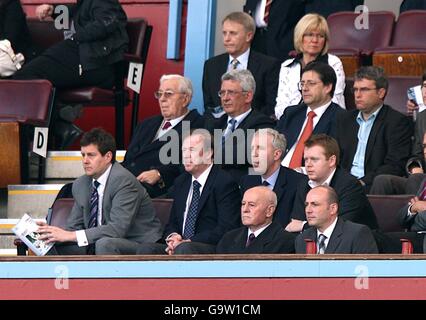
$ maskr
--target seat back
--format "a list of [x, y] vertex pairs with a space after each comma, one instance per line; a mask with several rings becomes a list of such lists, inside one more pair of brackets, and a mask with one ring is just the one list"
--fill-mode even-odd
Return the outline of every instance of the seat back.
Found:
[[170, 216], [171, 210], [173, 203], [173, 199], [168, 199], [154, 198], [153, 200], [152, 198], [153, 205], [156, 212], [156, 214], [160, 221], [163, 227], [168, 223]]
[[53, 91], [51, 83], [46, 80], [2, 80], [0, 87], [0, 118], [12, 119], [18, 122], [43, 126], [47, 126], [49, 122], [53, 98]]
[[360, 21], [360, 14], [352, 12], [338, 12], [330, 15], [327, 20], [331, 35], [330, 44], [330, 50], [350, 48], [358, 49], [361, 53], [370, 54], [374, 51], [375, 48], [382, 47], [390, 45], [395, 18], [394, 12], [386, 11], [368, 12], [368, 25], [365, 29], [356, 27], [358, 23], [360, 26], [367, 21]]
[[426, 49], [426, 33], [423, 31], [426, 30], [426, 10], [410, 10], [400, 14], [397, 22], [395, 26], [394, 33], [392, 41], [392, 47], [403, 48], [422, 48]]
[[74, 199], [72, 198], [60, 198], [54, 201], [54, 203], [50, 209], [46, 220], [49, 225], [60, 227], [62, 228], [65, 227], [68, 217], [74, 204]]
[[372, 206], [376, 216], [379, 225], [379, 229], [384, 232], [396, 232], [405, 231], [405, 229], [399, 225], [399, 210], [406, 205], [413, 195], [367, 195], [369, 201]]
[[385, 103], [389, 105], [394, 109], [404, 114], [408, 113], [407, 112], [406, 107], [407, 98], [408, 100], [407, 93], [407, 89], [414, 86], [420, 85], [420, 78], [416, 76], [389, 76], [388, 78], [389, 82], [389, 86], [387, 94], [385, 98]]

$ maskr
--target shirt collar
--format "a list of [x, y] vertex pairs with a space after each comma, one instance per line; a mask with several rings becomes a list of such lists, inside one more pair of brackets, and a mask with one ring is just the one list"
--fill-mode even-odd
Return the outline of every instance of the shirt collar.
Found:
[[[101, 186], [105, 186], [111, 170], [112, 166], [112, 164], [109, 165], [109, 166], [103, 174], [97, 179], [96, 180]], [[92, 179], [92, 186], [94, 183], [95, 179]]]
[[327, 238], [327, 240], [329, 240], [336, 225], [337, 221], [338, 218], [336, 216], [336, 218], [331, 225], [324, 230], [324, 232], [320, 232], [317, 228], [317, 239], [320, 234], [324, 234]]
[[277, 180], [279, 174], [280, 168], [279, 166], [278, 169], [271, 174], [267, 179], [261, 178], [262, 182], [266, 181], [272, 186], [272, 190], [273, 189]]
[[309, 180], [308, 183], [311, 188], [313, 188], [322, 185], [326, 186], [330, 186], [331, 182], [332, 179], [335, 173], [336, 169], [337, 168], [335, 168], [326, 180], [321, 184], [318, 183], [312, 180]]
[[[187, 110], [187, 112], [183, 115], [179, 117], [174, 119], [168, 120], [170, 122], [171, 126], [170, 125], [169, 129], [172, 128], [182, 121], [187, 115], [189, 112], [189, 110]], [[165, 122], [166, 122], [165, 118], [164, 120], [163, 118], [163, 125], [164, 123]]]
[[207, 180], [213, 165], [212, 163], [197, 179], [193, 176], [192, 177], [192, 183], [196, 180], [201, 185], [201, 189], [203, 188]]
[[262, 232], [273, 222], [271, 222], [265, 226], [260, 228], [253, 232], [250, 228], [249, 226], [248, 230], [247, 239], [251, 233], [254, 233], [255, 237], [257, 238], [260, 234]]
[[315, 112], [317, 119], [320, 119], [321, 117], [325, 112], [330, 105], [332, 101], [332, 99], [325, 104], [319, 107], [315, 108], [315, 110], [314, 110], [309, 107], [307, 108], [306, 113], [306, 117], [310, 111], [311, 111]]
[[237, 121], [235, 127], [236, 128], [238, 127], [241, 122], [245, 119], [252, 110], [251, 108], [245, 112], [244, 113], [237, 116], [233, 118], [228, 115], [228, 117], [227, 122], [228, 124], [231, 119], [235, 119]]
[[366, 120], [363, 118], [362, 113], [360, 110], [357, 116], [356, 121], [360, 124], [361, 122], [365, 122], [374, 121], [380, 111], [383, 106], [383, 103], [375, 112], [371, 114], [369, 118]]
[[[247, 69], [249, 57], [250, 52], [250, 48], [248, 48], [244, 53], [237, 57], [235, 57], [239, 62], [240, 66], [241, 64], [242, 69]], [[229, 66], [234, 58], [230, 55], [229, 54], [229, 59], [228, 66]]]

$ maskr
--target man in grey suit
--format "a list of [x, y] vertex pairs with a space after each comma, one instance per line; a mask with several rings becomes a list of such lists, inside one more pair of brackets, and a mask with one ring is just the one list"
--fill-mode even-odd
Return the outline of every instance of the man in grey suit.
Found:
[[296, 249], [296, 253], [306, 253], [306, 248], [305, 239], [311, 239], [317, 243], [317, 253], [322, 254], [370, 254], [378, 253], [378, 248], [372, 233], [367, 226], [355, 223], [338, 218], [338, 197], [334, 189], [328, 186], [321, 185], [310, 190], [306, 197], [305, 207], [306, 217], [310, 227], [297, 236], [295, 243]]
[[109, 254], [135, 254], [140, 243], [158, 241], [161, 237], [161, 224], [155, 213], [152, 203], [146, 191], [131, 173], [125, 169], [119, 164], [114, 162], [116, 147], [114, 139], [110, 134], [99, 128], [95, 128], [85, 134], [80, 141], [83, 165], [86, 174], [77, 179], [73, 184], [72, 192], [75, 202], [64, 229], [40, 223], [39, 231], [42, 235], [42, 239], [56, 244], [50, 254], [94, 254], [98, 255]]

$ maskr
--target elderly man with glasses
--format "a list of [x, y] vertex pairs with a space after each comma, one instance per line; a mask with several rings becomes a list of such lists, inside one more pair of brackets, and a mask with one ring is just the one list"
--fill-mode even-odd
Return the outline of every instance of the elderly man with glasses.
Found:
[[405, 164], [410, 156], [413, 131], [413, 123], [408, 117], [394, 110], [389, 106], [383, 103], [388, 89], [388, 80], [382, 68], [373, 66], [361, 67], [355, 74], [353, 87], [356, 109], [346, 113], [337, 120], [337, 138], [341, 152], [341, 167], [349, 172], [358, 179], [368, 193], [375, 177], [381, 174], [388, 174], [400, 176], [405, 175]]
[[337, 79], [334, 69], [328, 64], [321, 62], [311, 62], [303, 69], [301, 79], [299, 86], [303, 99], [301, 104], [286, 108], [283, 115], [277, 125], [276, 130], [285, 135], [287, 139], [287, 144], [282, 165], [303, 172], [303, 159], [304, 143], [312, 134], [324, 133], [335, 138], [336, 118], [337, 115], [346, 112], [340, 106], [332, 101]]
[[[189, 110], [188, 106], [191, 100], [193, 91], [192, 85], [190, 80], [180, 75], [163, 75], [160, 79], [160, 89], [153, 94], [158, 99], [161, 115], [154, 116], [144, 120], [136, 129], [128, 148], [123, 164], [125, 168], [132, 172], [143, 185], [144, 185], [151, 197], [156, 197], [164, 194], [173, 183], [175, 178], [180, 174], [180, 157], [171, 163], [174, 154], [180, 154], [179, 150], [181, 146], [183, 128], [198, 128], [202, 126], [202, 118], [196, 110]], [[159, 152], [162, 147], [167, 147], [170, 152]]]

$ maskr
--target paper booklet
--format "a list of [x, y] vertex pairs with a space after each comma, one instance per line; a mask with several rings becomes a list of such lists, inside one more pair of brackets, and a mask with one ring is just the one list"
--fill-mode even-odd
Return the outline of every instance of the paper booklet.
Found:
[[413, 101], [415, 104], [419, 106], [419, 108], [418, 112], [421, 112], [426, 109], [426, 106], [423, 100], [423, 97], [421, 87], [419, 84], [418, 86], [412, 87], [407, 90], [407, 95], [409, 100]]
[[47, 244], [44, 240], [39, 240], [40, 234], [36, 231], [39, 227], [36, 222], [29, 214], [25, 213], [24, 215], [12, 229], [12, 230], [28, 247], [30, 249], [38, 256], [44, 256], [51, 248], [55, 244], [51, 243]]

